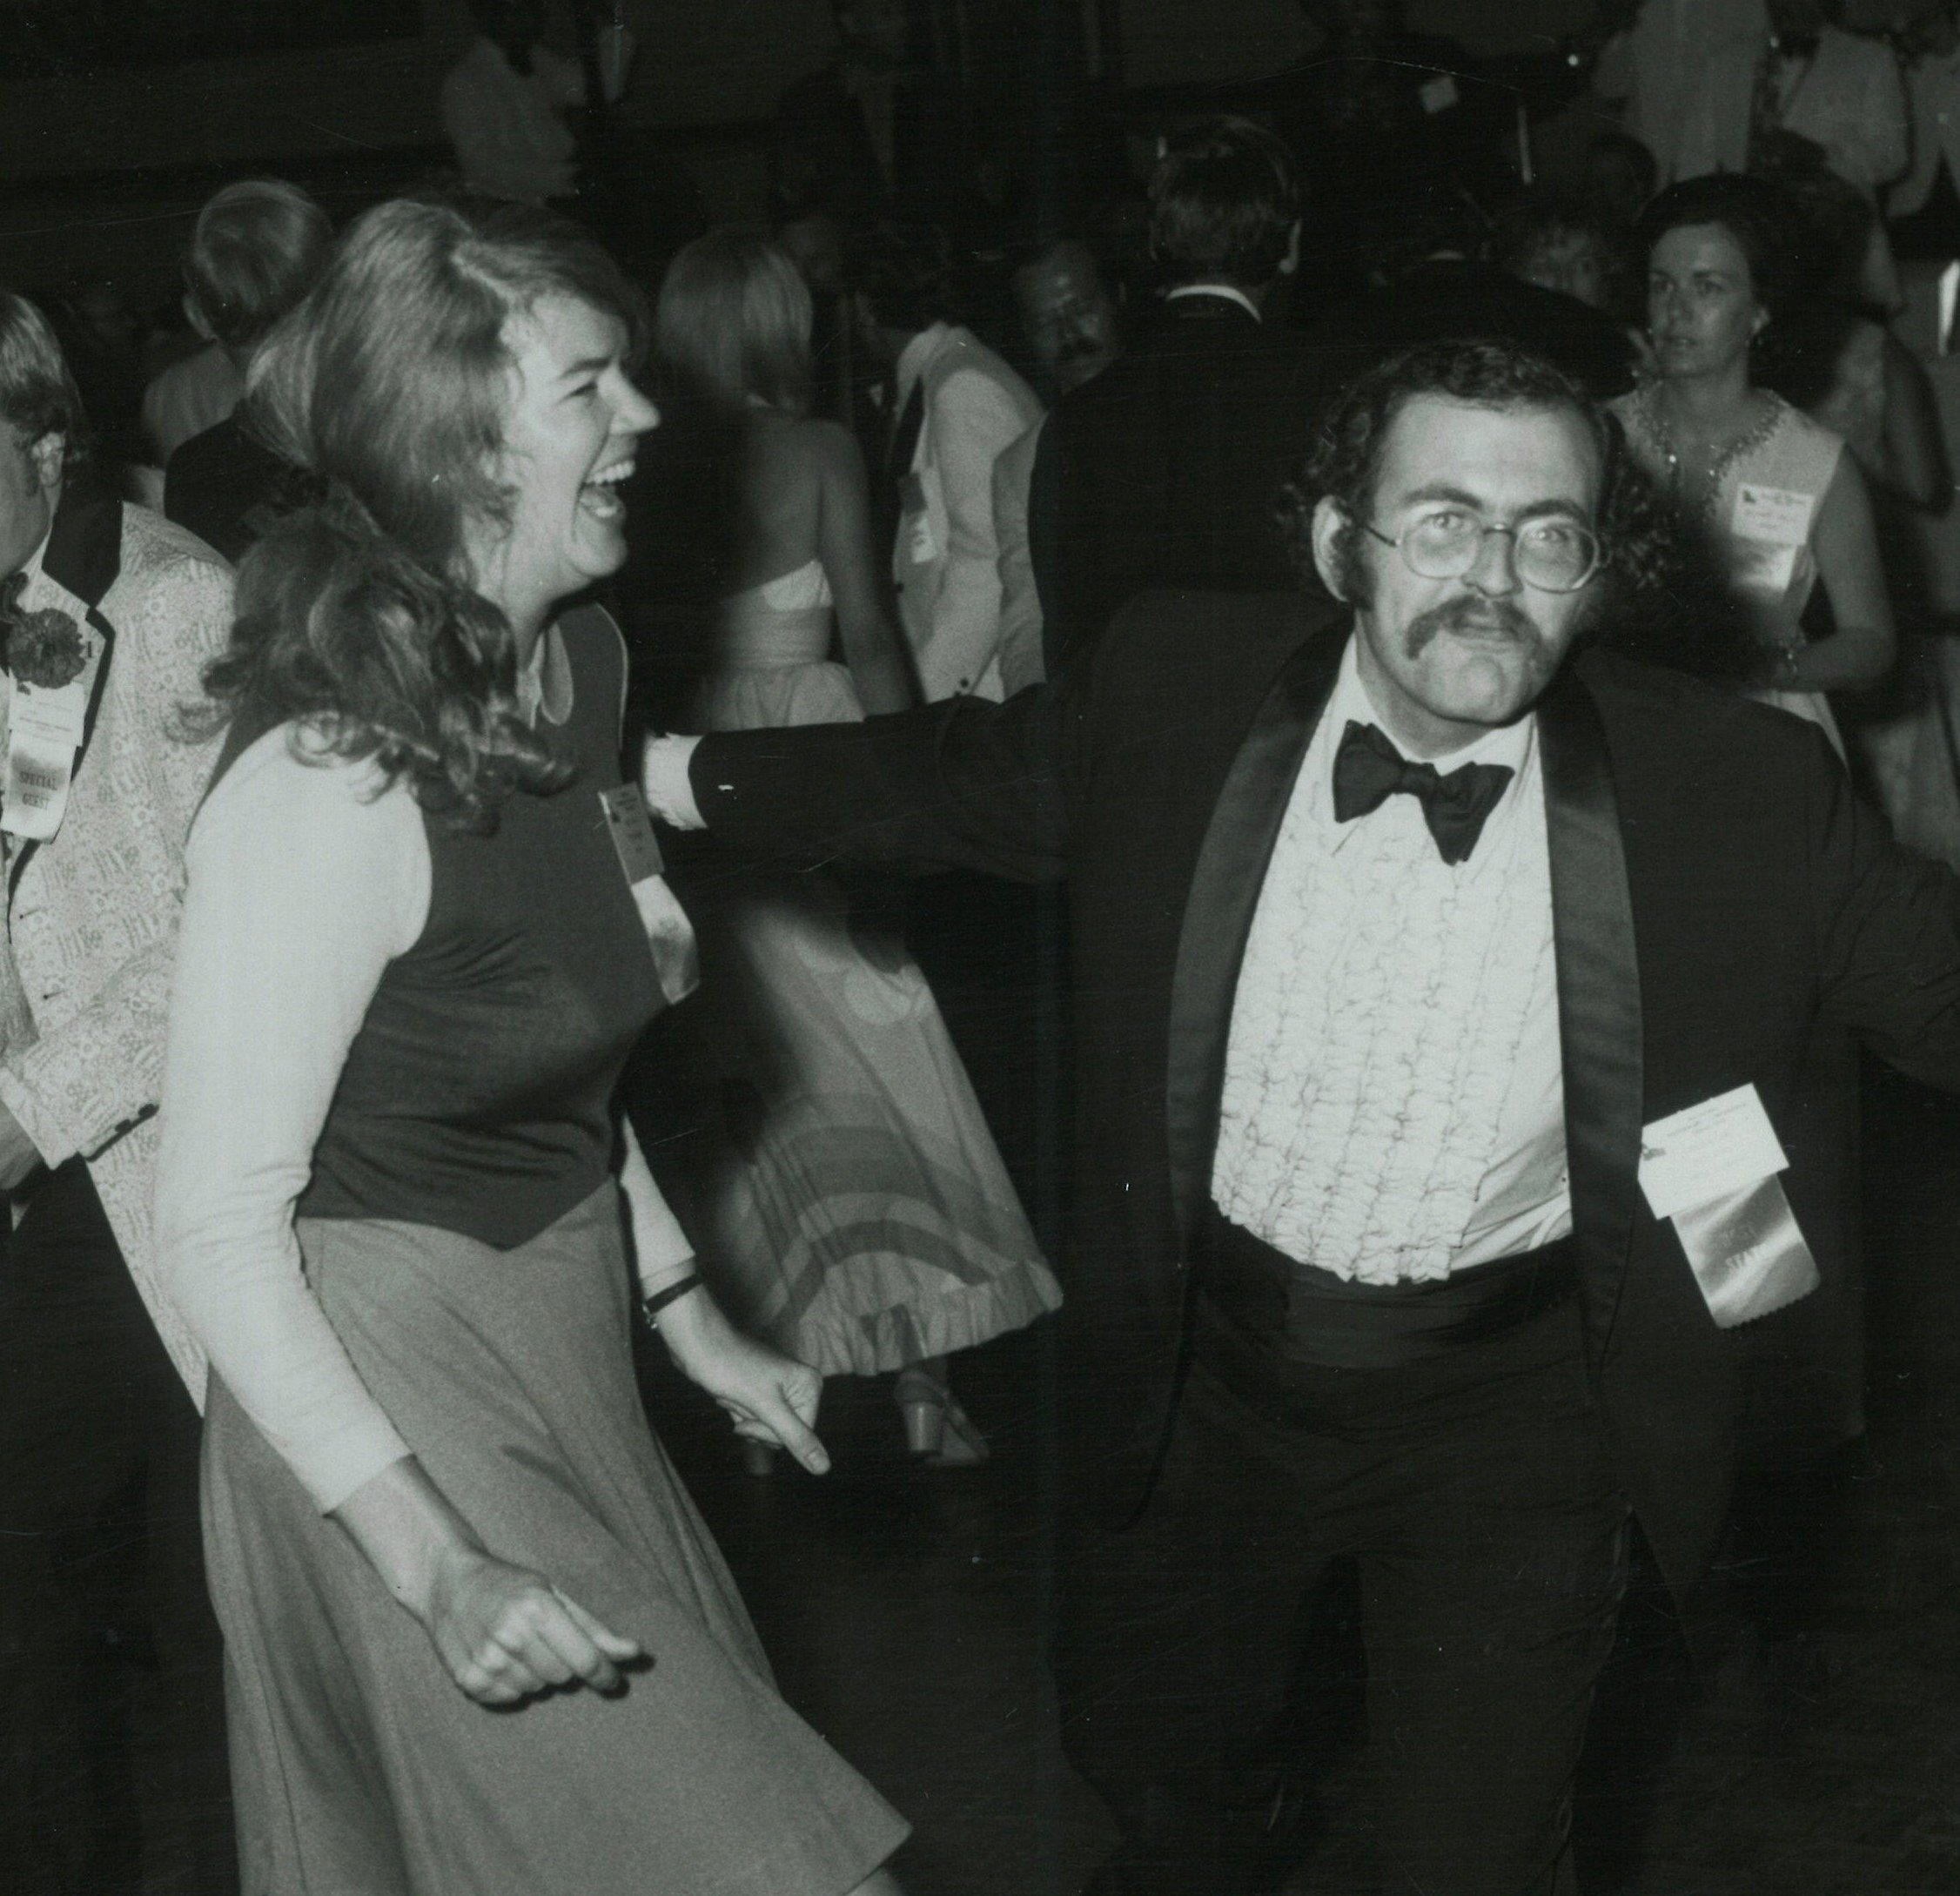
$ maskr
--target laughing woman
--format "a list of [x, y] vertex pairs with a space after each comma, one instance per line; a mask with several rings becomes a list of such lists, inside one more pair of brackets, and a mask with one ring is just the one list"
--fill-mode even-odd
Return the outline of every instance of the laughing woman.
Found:
[[637, 844], [615, 767], [624, 661], [611, 621], [569, 601], [624, 559], [619, 481], [655, 415], [628, 380], [633, 299], [603, 255], [544, 213], [391, 203], [366, 215], [254, 370], [255, 425], [329, 497], [269, 535], [240, 569], [235, 643], [208, 681], [232, 727], [216, 782], [195, 827], [164, 1095], [158, 1239], [174, 1294], [213, 1363], [204, 1463], [209, 1568], [226, 1641], [244, 1886], [254, 1892], [480, 1896], [836, 1896], [893, 1888], [880, 1869], [903, 1824], [782, 1702], [719, 1555], [643, 1421], [631, 1371], [627, 1225], [645, 1307], [681, 1366], [755, 1436], [819, 1469], [816, 1375], [734, 1332], [705, 1291], [631, 1139], [616, 1177], [611, 1091], [640, 1029], [690, 980], [688, 929]]

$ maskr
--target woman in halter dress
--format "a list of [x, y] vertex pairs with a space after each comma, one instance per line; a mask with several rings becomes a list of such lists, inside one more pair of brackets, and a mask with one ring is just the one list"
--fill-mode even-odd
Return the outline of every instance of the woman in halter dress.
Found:
[[[703, 1265], [739, 1322], [825, 1374], [899, 1372], [896, 1395], [913, 1451], [944, 1466], [981, 1460], [986, 1446], [948, 1389], [943, 1358], [1029, 1322], [1061, 1301], [930, 992], [893, 929], [867, 922], [837, 880], [815, 873], [724, 880], [699, 906], [704, 976], [699, 1057], [718, 1081], [711, 1136], [696, 1141], [685, 1184]], [[693, 707], [698, 729], [728, 730], [858, 719], [916, 702], [907, 660], [876, 588], [863, 465], [854, 438], [836, 424], [807, 417], [811, 304], [789, 255], [759, 236], [725, 231], [699, 240], [675, 258], [659, 298], [655, 333], [665, 370], [686, 396], [724, 419], [735, 545], [709, 670]], [[834, 631], [846, 662], [830, 661]]]
[[[1635, 454], [1688, 514], [1704, 524], [1766, 650], [1765, 680], [1755, 696], [1821, 724], [1841, 752], [1843, 748], [1825, 693], [1876, 684], [1892, 665], [1896, 642], [1866, 485], [1843, 440], [1750, 379], [1750, 351], [1788, 291], [1800, 250], [1795, 211], [1776, 186], [1756, 178], [1723, 174], [1690, 180], [1664, 192], [1644, 213], [1640, 231], [1647, 258], [1654, 378], [1613, 404]], [[1821, 579], [1837, 626], [1828, 637], [1807, 642], [1802, 613]]]

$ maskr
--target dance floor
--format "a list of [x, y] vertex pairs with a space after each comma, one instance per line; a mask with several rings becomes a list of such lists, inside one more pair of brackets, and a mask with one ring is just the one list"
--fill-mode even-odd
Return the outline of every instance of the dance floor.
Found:
[[[1866, 1120], [1872, 1339], [1870, 1441], [1835, 1492], [1820, 1500], [1813, 1547], [1823, 1587], [1808, 1637], [1769, 1651], [1746, 1640], [1708, 1693], [1692, 1688], [1664, 1605], [1651, 1593], [1634, 1599], [1579, 1817], [1587, 1896], [1903, 1896], [1960, 1890], [1960, 1107], [1880, 1075], [1869, 1082]], [[913, 1896], [1061, 1896], [1077, 1888], [1107, 1840], [1106, 1818], [1061, 1759], [1054, 1704], [1038, 1656], [1050, 1583], [1044, 1554], [1053, 1499], [1043, 1485], [1042, 1382], [1053, 1371], [1045, 1336], [1008, 1338], [960, 1362], [961, 1388], [997, 1449], [984, 1469], [935, 1474], [905, 1462], [887, 1383], [833, 1383], [823, 1423], [839, 1466], [822, 1482], [789, 1472], [763, 1482], [743, 1473], [721, 1416], [654, 1363], [649, 1402], [735, 1568], [792, 1700], [912, 1819], [916, 1830], [898, 1866]], [[1313, 1859], [1286, 1886], [1299, 1896], [1368, 1888], [1366, 1835], [1339, 1812], [1355, 1772], [1352, 1744], [1336, 1745], [1319, 1785], [1329, 1819]], [[218, 1759], [138, 1742], [135, 1787], [143, 1805], [200, 1795]], [[155, 1865], [142, 1896], [230, 1896], [224, 1878]]]
[[[1960, 1106], [1879, 1073], [1866, 1085], [1866, 1186], [1872, 1357], [1869, 1442], [1820, 1496], [1814, 1547], [1822, 1583], [1802, 1637], [1769, 1645], [1745, 1635], [1708, 1691], [1693, 1684], [1666, 1605], [1652, 1590], [1634, 1597], [1584, 1787], [1579, 1832], [1587, 1896], [1948, 1896], [1960, 1886]], [[701, 1416], [677, 1444], [764, 1628], [789, 1696], [912, 1818], [917, 1832], [900, 1866], [916, 1896], [1061, 1896], [1075, 1888], [1107, 1833], [1097, 1802], [1060, 1762], [1053, 1705], [1036, 1652], [1045, 1600], [1038, 1426], [1040, 1379], [1050, 1367], [1038, 1339], [1014, 1338], [962, 1363], [963, 1388], [997, 1447], [983, 1470], [936, 1475], [904, 1467], [884, 1385], [833, 1384], [829, 1398], [840, 1466], [828, 1480], [746, 1478]], [[1286, 1885], [1291, 1892], [1346, 1895], [1370, 1888], [1366, 1837], [1338, 1813], [1356, 1768], [1342, 1751], [1321, 1783], [1332, 1816], [1312, 1861]]]

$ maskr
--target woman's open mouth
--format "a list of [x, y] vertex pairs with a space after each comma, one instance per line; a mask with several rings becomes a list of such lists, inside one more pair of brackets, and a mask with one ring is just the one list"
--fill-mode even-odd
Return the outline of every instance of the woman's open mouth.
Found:
[[608, 521], [616, 521], [624, 515], [625, 505], [616, 488], [634, 472], [634, 462], [629, 460], [613, 466], [593, 475], [582, 486], [579, 498], [580, 508], [599, 519]]

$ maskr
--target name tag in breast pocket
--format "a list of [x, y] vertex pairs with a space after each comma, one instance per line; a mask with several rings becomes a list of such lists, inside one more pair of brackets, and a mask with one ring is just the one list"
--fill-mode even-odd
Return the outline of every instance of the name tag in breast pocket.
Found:
[[1821, 1281], [1814, 1257], [1795, 1219], [1779, 1177], [1789, 1162], [1753, 1085], [1746, 1085], [1643, 1126], [1639, 1183], [1655, 1217], [1671, 1221], [1715, 1325], [1728, 1329], [1769, 1314], [1809, 1294]]

